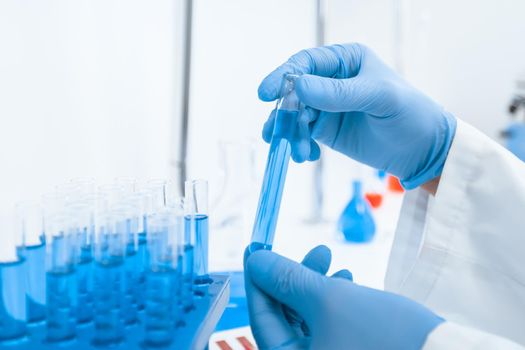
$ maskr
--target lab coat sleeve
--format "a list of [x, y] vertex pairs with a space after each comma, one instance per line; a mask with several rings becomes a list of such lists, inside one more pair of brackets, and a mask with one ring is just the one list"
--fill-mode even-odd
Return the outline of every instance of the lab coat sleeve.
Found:
[[429, 335], [425, 344], [422, 350], [490, 350], [494, 349], [503, 350], [524, 350], [525, 348], [515, 343], [503, 338], [450, 322], [445, 322], [439, 326]]
[[447, 159], [435, 198], [420, 188], [406, 193], [385, 278], [385, 289], [404, 295], [425, 305], [448, 321], [500, 336], [525, 345], [525, 164], [501, 146], [468, 124], [459, 120], [456, 134]]

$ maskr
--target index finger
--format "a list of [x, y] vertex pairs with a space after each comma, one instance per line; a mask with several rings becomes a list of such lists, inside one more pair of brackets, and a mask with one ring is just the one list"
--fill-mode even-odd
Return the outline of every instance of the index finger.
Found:
[[360, 53], [361, 49], [358, 44], [345, 45], [337, 45], [314, 48], [303, 50], [290, 57], [287, 61], [272, 72], [263, 80], [258, 89], [259, 98], [264, 101], [272, 101], [280, 97], [281, 84], [284, 76], [288, 74], [295, 74], [299, 75], [306, 74], [311, 74], [325, 77], [340, 78], [347, 78], [357, 74], [361, 56]]

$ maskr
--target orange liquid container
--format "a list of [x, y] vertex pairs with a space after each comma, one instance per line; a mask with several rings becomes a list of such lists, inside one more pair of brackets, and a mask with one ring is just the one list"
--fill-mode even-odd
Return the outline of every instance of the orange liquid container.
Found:
[[377, 208], [381, 206], [383, 198], [383, 196], [381, 193], [373, 192], [369, 192], [365, 193], [365, 195], [366, 200], [367, 200], [372, 208]]
[[397, 192], [400, 193], [404, 192], [404, 190], [398, 178], [395, 177], [391, 175], [388, 175], [387, 184], [388, 182], [388, 189], [393, 192]]

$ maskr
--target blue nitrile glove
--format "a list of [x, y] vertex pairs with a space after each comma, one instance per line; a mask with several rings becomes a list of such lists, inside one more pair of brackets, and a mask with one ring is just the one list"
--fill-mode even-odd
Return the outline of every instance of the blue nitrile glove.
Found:
[[[405, 188], [412, 189], [440, 175], [455, 133], [456, 121], [454, 117], [425, 95], [410, 85], [385, 64], [368, 48], [360, 44], [345, 44], [310, 49], [299, 52], [265, 78], [259, 87], [259, 98], [264, 101], [271, 101], [278, 98], [283, 75], [291, 73], [302, 75], [296, 82], [295, 86], [298, 97], [306, 106], [299, 119], [298, 135], [292, 144], [292, 157], [297, 162], [319, 159], [319, 148], [314, 139], [358, 161], [378, 169], [384, 170], [398, 177]], [[263, 139], [270, 141], [274, 121], [273, 112], [263, 128]]]
[[[245, 279], [252, 331], [260, 349], [361, 349], [401, 349], [405, 350], [420, 349], [424, 344], [429, 333], [444, 320], [423, 306], [402, 296], [357, 285], [351, 281], [351, 275], [346, 271], [340, 272], [332, 277], [327, 277], [322, 274], [328, 269], [329, 259], [313, 268], [299, 264], [270, 251], [260, 250], [247, 257], [245, 265]], [[296, 314], [291, 321], [283, 306], [292, 309]], [[304, 324], [299, 328], [297, 320], [304, 320]], [[314, 249], [309, 255], [319, 255]], [[310, 257], [310, 261], [323, 260]]]

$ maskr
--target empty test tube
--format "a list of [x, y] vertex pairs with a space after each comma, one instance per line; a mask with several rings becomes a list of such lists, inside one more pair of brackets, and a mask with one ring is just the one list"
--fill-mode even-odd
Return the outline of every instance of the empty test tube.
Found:
[[275, 120], [273, 133], [262, 186], [249, 250], [252, 252], [259, 249], [272, 249], [273, 242], [288, 165], [291, 152], [291, 146], [290, 142], [295, 135], [296, 131], [298, 115], [301, 108], [300, 102], [295, 92], [295, 81], [298, 76], [290, 74], [284, 77], [281, 93], [282, 98], [278, 100], [275, 110]]
[[160, 211], [166, 207], [166, 191], [168, 183], [166, 180], [160, 179], [152, 179], [147, 182], [145, 189], [149, 191], [151, 195], [151, 206], [152, 212], [156, 212]]
[[194, 280], [196, 284], [207, 284], [212, 282], [209, 277], [208, 270], [208, 241], [209, 235], [208, 212], [208, 183], [204, 180], [189, 180], [185, 182], [185, 202], [186, 206], [185, 219], [185, 230], [187, 235], [194, 237], [194, 270], [193, 272], [195, 276]]
[[68, 341], [76, 337], [76, 321], [77, 299], [78, 292], [75, 272], [76, 250], [76, 236], [72, 230], [72, 225], [67, 215], [54, 214], [56, 215], [45, 217], [46, 251], [46, 286], [47, 334], [46, 338], [48, 342], [57, 342]]
[[22, 339], [26, 334], [26, 293], [25, 289], [24, 260], [17, 253], [17, 248], [20, 250], [22, 243], [22, 237], [18, 234], [19, 230], [15, 229], [15, 223], [14, 218], [0, 217], [0, 226], [3, 230], [2, 239], [0, 246], [0, 344], [15, 342]]

